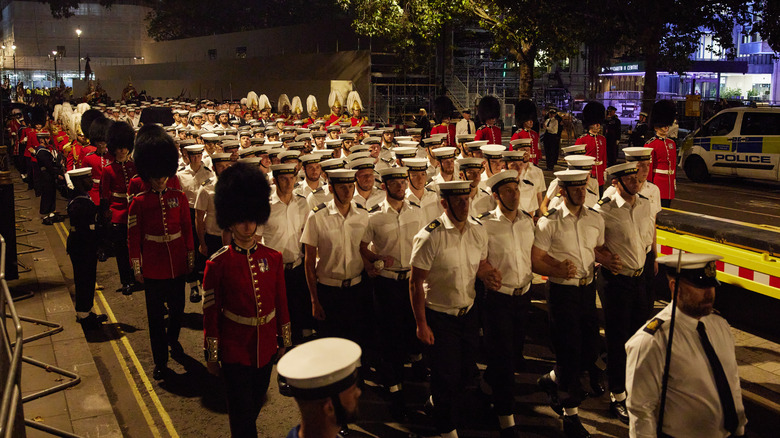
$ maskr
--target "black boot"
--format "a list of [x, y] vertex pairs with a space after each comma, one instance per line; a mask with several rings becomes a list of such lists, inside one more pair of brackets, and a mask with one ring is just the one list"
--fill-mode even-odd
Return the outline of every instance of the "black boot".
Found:
[[585, 429], [580, 420], [578, 415], [565, 415], [563, 418], [563, 427], [564, 433], [567, 438], [590, 438], [589, 432]]
[[561, 406], [557, 391], [558, 391], [557, 384], [552, 379], [549, 372], [541, 377], [537, 381], [537, 385], [539, 389], [546, 393], [548, 396], [550, 407], [559, 415], [563, 415], [563, 407]]

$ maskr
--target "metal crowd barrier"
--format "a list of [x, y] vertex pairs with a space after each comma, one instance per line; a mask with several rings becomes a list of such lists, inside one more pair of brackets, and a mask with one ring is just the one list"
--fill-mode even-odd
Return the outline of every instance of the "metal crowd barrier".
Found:
[[[0, 369], [6, 372], [0, 409], [0, 437], [25, 437], [24, 423], [17, 421], [23, 417], [21, 403], [21, 366], [23, 342], [23, 334], [21, 321], [16, 311], [10, 291], [5, 278], [6, 243], [4, 238], [0, 235], [0, 307], [4, 310], [0, 319], [3, 327], [2, 340], [2, 351], [0, 351]], [[6, 319], [6, 309], [11, 318], [15, 331], [15, 340], [11, 342]]]

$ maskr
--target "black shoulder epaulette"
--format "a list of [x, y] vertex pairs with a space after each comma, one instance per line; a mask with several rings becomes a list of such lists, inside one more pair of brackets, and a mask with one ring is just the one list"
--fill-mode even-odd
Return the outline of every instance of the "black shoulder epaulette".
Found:
[[588, 190], [586, 191], [594, 195], [598, 196], [598, 194], [589, 189], [585, 189]]
[[[371, 213], [375, 212], [381, 209], [381, 205], [378, 204], [368, 210], [370, 214]], [[359, 205], [358, 203], [357, 205]]]
[[480, 188], [480, 190], [489, 196], [491, 194], [484, 189], [484, 188]]
[[534, 186], [533, 182], [531, 182], [531, 181], [527, 179], [523, 179], [522, 182], [525, 184], [532, 186]]
[[640, 193], [637, 193], [637, 195], [641, 198], [646, 199], [644, 200], [648, 200], [650, 199]]
[[391, 159], [385, 159], [383, 158], [380, 160], [388, 164], [392, 163], [395, 160]]
[[608, 197], [604, 197], [598, 201], [598, 205], [602, 205], [606, 203], [610, 202], [611, 198]]
[[597, 212], [599, 211], [594, 208], [589, 206], [587, 208], [592, 211]]
[[210, 183], [211, 182], [211, 178], [208, 178], [208, 179], [202, 182], [201, 185], [202, 186], [204, 186]]
[[420, 205], [415, 202], [411, 201], [409, 201], [409, 204], [412, 206], [420, 208]]
[[322, 210], [326, 207], [326, 205], [325, 203], [321, 203], [317, 205], [311, 210], [314, 212], [316, 212]]
[[654, 335], [663, 324], [665, 322], [662, 319], [655, 317], [644, 327], [644, 331], [652, 335]]
[[[519, 210], [523, 212], [522, 213], [526, 214], [529, 218], [533, 219], [534, 215], [526, 211], [522, 210]], [[555, 210], [554, 208], [551, 210]], [[549, 210], [548, 211], [549, 213]]]
[[313, 193], [317, 193], [323, 191], [323, 187], [318, 187], [317, 189], [313, 191]]
[[490, 215], [491, 213], [491, 211], [486, 211], [476, 216], [476, 219], [481, 219]]
[[480, 130], [481, 130], [486, 127], [488, 126], [486, 125], [481, 125], [478, 129], [477, 127], [477, 131]]
[[437, 219], [428, 224], [425, 228], [426, 231], [430, 232], [441, 226], [441, 222]]
[[482, 222], [475, 217], [473, 216], [471, 216], [471, 219], [475, 222], [480, 225], [483, 225]]
[[209, 259], [209, 260], [213, 261], [218, 257], [224, 253], [230, 248], [228, 247], [230, 246], [226, 245], [222, 247], [212, 255], [211, 256]]
[[209, 172], [213, 172], [212, 171], [209, 167], [205, 166], [203, 166], [204, 169]]
[[435, 192], [437, 191], [427, 186], [424, 188], [428, 191], [436, 193]]
[[361, 204], [356, 202], [355, 204], [357, 208], [364, 209], [362, 210], [367, 210], [366, 207]]
[[547, 217], [555, 213], [558, 210], [555, 208], [550, 208], [552, 209], [548, 209], [546, 213], [544, 213], [544, 216]]
[[301, 198], [306, 199], [306, 196], [303, 196], [303, 195], [299, 193], [295, 193], [296, 196]]

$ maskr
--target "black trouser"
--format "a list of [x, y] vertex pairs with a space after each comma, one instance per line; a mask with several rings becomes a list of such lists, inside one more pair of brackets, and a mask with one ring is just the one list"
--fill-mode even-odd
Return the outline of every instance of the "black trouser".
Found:
[[655, 279], [655, 262], [656, 256], [654, 250], [652, 249], [646, 254], [646, 258], [643, 275], [645, 279], [645, 291], [647, 302], [647, 319], [653, 316], [657, 313], [654, 309], [655, 295], [655, 289], [654, 285]]
[[221, 235], [219, 236], [206, 233], [205, 236], [205, 242], [207, 249], [208, 255], [207, 253], [206, 260], [210, 257], [220, 249], [224, 246], [222, 242], [222, 238]]
[[557, 163], [560, 151], [560, 142], [561, 138], [559, 134], [552, 134], [546, 133], [544, 136], [543, 141], [545, 153], [546, 165], [546, 170], [553, 170], [556, 163]]
[[667, 208], [668, 208], [672, 205], [671, 204], [672, 199], [660, 199], [662, 207]]
[[611, 137], [607, 137], [606, 142], [607, 167], [613, 166], [613, 165], [617, 164], [618, 152], [618, 143], [619, 137], [614, 138], [610, 136]]
[[645, 294], [645, 276], [630, 277], [622, 275], [616, 275], [605, 269], [601, 269], [605, 280], [603, 305], [604, 309], [608, 359], [607, 370], [610, 391], [614, 393], [620, 393], [625, 391], [625, 382], [626, 360], [625, 344], [629, 339], [647, 320], [647, 300]]
[[434, 334], [435, 343], [427, 349], [430, 355], [431, 371], [431, 381], [430, 388], [434, 406], [433, 413], [436, 430], [439, 434], [449, 432], [456, 428], [456, 410], [457, 402], [463, 394], [465, 385], [471, 376], [471, 372], [475, 365], [478, 345], [478, 323], [477, 310], [473, 308], [462, 317], [449, 315], [426, 308], [426, 315], [427, 323]]
[[[147, 315], [153, 358], [156, 366], [166, 366], [168, 359], [168, 345], [173, 345], [177, 343], [181, 327], [185, 301], [184, 287], [185, 283], [184, 275], [171, 279], [156, 279], [144, 278]], [[165, 306], [167, 302], [168, 317], [167, 328], [165, 321]]]
[[134, 283], [134, 277], [129, 259], [129, 253], [127, 239], [127, 224], [119, 223], [111, 223], [110, 234], [110, 238], [114, 254], [116, 258], [117, 267], [120, 279], [123, 286]]
[[[195, 227], [193, 225], [192, 230], [195, 253], [195, 263], [193, 271], [186, 276], [186, 280], [188, 283], [198, 281], [202, 281], [205, 268], [205, 264], [207, 257], [200, 253], [198, 249], [200, 245], [198, 234]], [[191, 223], [195, 225], [195, 214], [196, 210], [194, 208], [190, 208], [190, 215]]]
[[485, 379], [492, 389], [495, 412], [499, 416], [512, 415], [514, 411], [514, 376], [516, 359], [522, 356], [526, 328], [531, 299], [529, 293], [514, 296], [494, 291], [487, 291], [480, 309], [483, 315], [484, 340], [487, 354], [487, 368], [485, 372]]
[[371, 316], [372, 296], [366, 286], [365, 281], [353, 286], [344, 288], [328, 286], [318, 283], [317, 287], [318, 299], [325, 313], [325, 319], [319, 322], [321, 337], [339, 337], [351, 340], [359, 344], [365, 353], [369, 349], [371, 338], [369, 328], [369, 320]]
[[379, 336], [382, 345], [380, 353], [384, 362], [383, 378], [387, 387], [402, 384], [403, 378], [404, 365], [408, 360], [410, 354], [420, 353], [420, 346], [416, 336], [416, 326], [410, 300], [409, 279], [395, 280], [379, 276], [375, 278], [374, 287], [375, 312], [376, 316]]
[[580, 379], [581, 373], [587, 370], [593, 371], [599, 348], [599, 338], [596, 308], [596, 290], [594, 282], [586, 286], [578, 286], [562, 285], [550, 282], [548, 304], [552, 343], [556, 354], [556, 365], [555, 369], [562, 407], [568, 408], [578, 407], [586, 395]]
[[271, 373], [274, 361], [270, 360], [268, 364], [260, 368], [237, 364], [227, 363], [222, 363], [222, 375], [225, 383], [231, 436], [235, 438], [256, 438], [258, 434], [256, 421], [264, 402], [266, 393], [269, 386]]
[[302, 263], [294, 269], [285, 269], [284, 273], [288, 308], [290, 317], [292, 340], [293, 345], [297, 345], [303, 341], [303, 329], [313, 329], [315, 326], [312, 314], [312, 309], [311, 300], [306, 281], [304, 264]]
[[88, 312], [93, 308], [96, 279], [97, 255], [97, 244], [94, 231], [84, 236], [76, 231], [71, 231], [67, 240], [67, 249], [72, 263], [75, 289], [75, 306], [76, 312]]
[[55, 177], [50, 174], [46, 171], [41, 171], [37, 173], [36, 193], [41, 193], [39, 213], [42, 215], [47, 215], [55, 211], [56, 205], [56, 182]]

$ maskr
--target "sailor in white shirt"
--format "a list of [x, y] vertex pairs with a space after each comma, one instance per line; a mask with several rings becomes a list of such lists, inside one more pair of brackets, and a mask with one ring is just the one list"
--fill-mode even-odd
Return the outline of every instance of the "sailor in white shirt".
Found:
[[321, 163], [321, 155], [317, 154], [309, 154], [300, 157], [304, 178], [297, 186], [294, 191], [295, 195], [299, 195], [305, 199], [312, 193], [319, 189], [323, 186]]
[[481, 304], [485, 346], [487, 352], [487, 367], [485, 378], [493, 393], [492, 401], [503, 435], [509, 435], [507, 429], [515, 429], [514, 412], [514, 374], [517, 354], [522, 355], [526, 323], [531, 302], [528, 292], [533, 276], [531, 269], [531, 250], [534, 239], [534, 222], [531, 216], [519, 209], [520, 193], [518, 186], [517, 171], [507, 170], [491, 177], [487, 182], [497, 203], [496, 208], [477, 217], [487, 231], [488, 239], [488, 263], [501, 273], [501, 286], [498, 290], [488, 289]]
[[456, 173], [455, 164], [455, 158], [457, 149], [454, 147], [445, 146], [432, 149], [431, 152], [435, 159], [439, 164], [439, 173], [435, 176], [431, 182], [431, 184], [437, 185], [442, 182], [456, 181], [459, 179]]
[[[548, 188], [540, 209], [543, 213], [552, 208], [558, 208], [563, 201], [562, 195], [559, 189], [559, 181], [557, 178], [552, 180]], [[586, 170], [591, 171], [595, 162], [595, 158], [587, 155], [569, 155], [564, 158], [567, 163], [568, 170]], [[594, 207], [599, 200], [597, 181], [593, 178], [588, 178], [586, 188], [586, 197], [585, 206]]]
[[628, 162], [607, 168], [607, 173], [612, 177], [612, 184], [617, 186], [617, 193], [610, 198], [603, 198], [595, 207], [601, 214], [605, 222], [605, 245], [611, 254], [602, 264], [602, 273], [605, 283], [603, 297], [607, 350], [609, 359], [607, 369], [610, 393], [612, 400], [610, 407], [611, 413], [622, 422], [628, 425], [628, 415], [625, 405], [625, 375], [626, 359], [624, 345], [629, 338], [647, 319], [648, 313], [643, 274], [647, 250], [646, 235], [655, 233], [650, 217], [651, 213], [649, 200], [638, 193], [639, 187], [636, 162]]
[[523, 153], [525, 158], [521, 161], [515, 160], [507, 162], [507, 167], [518, 171], [519, 177], [524, 184], [521, 188], [521, 204], [520, 208], [536, 216], [540, 216], [539, 208], [542, 202], [546, 187], [543, 171], [530, 161], [532, 144], [530, 138], [511, 140], [514, 151]]
[[429, 223], [442, 214], [443, 210], [438, 193], [430, 184], [426, 186], [428, 160], [420, 158], [405, 158], [402, 163], [408, 168], [409, 182], [408, 188], [406, 194], [406, 199], [419, 205], [421, 209], [421, 214], [424, 224]]
[[[677, 301], [669, 304], [654, 318], [636, 332], [626, 344], [628, 362], [626, 380], [628, 394], [629, 436], [633, 438], [670, 437], [744, 437], [747, 420], [742, 399], [734, 337], [727, 321], [712, 311], [718, 284], [716, 277], [718, 255], [686, 253], [660, 257], [657, 261], [665, 266], [670, 289], [678, 288]], [[671, 317], [676, 302], [676, 307], [667, 392], [661, 430], [657, 430], [659, 419], [663, 376], [668, 347]], [[680, 274], [676, 275], [679, 260]]]
[[370, 158], [361, 158], [349, 162], [348, 167], [356, 171], [356, 182], [355, 193], [353, 199], [357, 204], [361, 205], [368, 210], [370, 210], [385, 199], [385, 193], [375, 186], [375, 181], [374, 160]]
[[481, 178], [485, 160], [477, 158], [462, 158], [457, 160], [460, 171], [460, 179], [464, 181], [469, 181], [471, 186], [470, 201], [470, 209], [469, 214], [475, 217], [483, 213], [494, 209], [496, 205], [495, 201], [487, 190], [479, 187], [481, 182]]
[[563, 415], [563, 426], [566, 436], [575, 437], [590, 436], [579, 420], [578, 407], [587, 394], [580, 382], [581, 373], [588, 370], [590, 375], [591, 391], [596, 396], [604, 393], [595, 365], [585, 370], [583, 364], [594, 364], [599, 350], [599, 338], [596, 308], [596, 289], [594, 281], [595, 262], [603, 250], [604, 240], [604, 220], [593, 208], [585, 206], [586, 184], [589, 172], [584, 170], [567, 170], [554, 173], [560, 181], [559, 189], [565, 199], [558, 209], [550, 209], [538, 222], [532, 253], [533, 272], [549, 277], [549, 296], [548, 300], [552, 342], [556, 353], [556, 364], [554, 370], [538, 379], [537, 383], [548, 395], [551, 406], [556, 412]]
[[480, 150], [486, 162], [480, 185], [481, 188], [486, 188], [487, 184], [486, 183], [489, 178], [498, 173], [506, 169], [506, 162], [502, 159], [503, 153], [507, 150], [503, 145], [487, 144], [480, 147]]
[[228, 153], [216, 153], [212, 155], [212, 159], [214, 166], [215, 177], [210, 178], [202, 184], [198, 191], [195, 203], [196, 214], [195, 215], [195, 226], [198, 236], [200, 244], [198, 251], [204, 256], [209, 257], [229, 242], [223, 242], [223, 230], [218, 226], [216, 218], [216, 209], [214, 203], [214, 198], [216, 181], [220, 173], [233, 164]]

